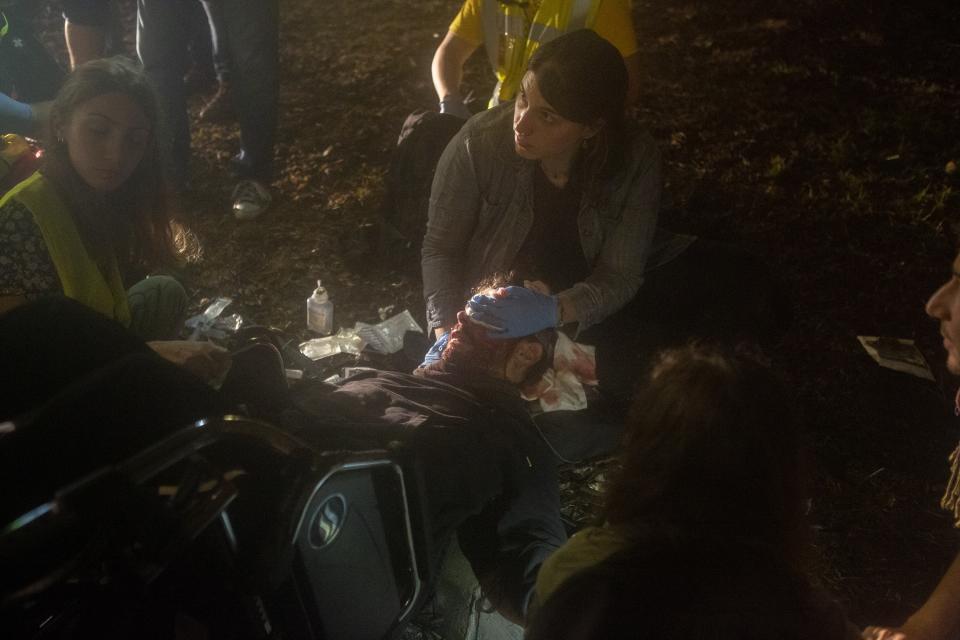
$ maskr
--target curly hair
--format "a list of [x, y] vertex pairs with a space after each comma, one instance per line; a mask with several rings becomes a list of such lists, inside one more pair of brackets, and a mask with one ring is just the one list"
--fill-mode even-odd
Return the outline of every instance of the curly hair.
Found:
[[[456, 348], [449, 348], [443, 352], [442, 361], [428, 366], [428, 368], [441, 369], [455, 368], [461, 373], [487, 375], [496, 370], [507, 360], [513, 350], [520, 342], [533, 341], [539, 343], [543, 349], [542, 355], [539, 360], [528, 368], [520, 386], [535, 384], [552, 364], [554, 349], [557, 337], [554, 329], [544, 330], [532, 335], [513, 339], [498, 339], [490, 337], [488, 331], [485, 327], [470, 322], [458, 314], [458, 323], [455, 328], [459, 334], [461, 344]], [[477, 293], [508, 286], [522, 286], [522, 280], [514, 271], [506, 273], [495, 273], [484, 278], [472, 288], [471, 293]]]

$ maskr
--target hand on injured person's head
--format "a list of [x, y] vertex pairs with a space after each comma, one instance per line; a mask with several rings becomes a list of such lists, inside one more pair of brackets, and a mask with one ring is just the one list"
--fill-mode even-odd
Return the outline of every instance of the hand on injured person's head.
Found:
[[559, 324], [560, 313], [558, 299], [554, 296], [546, 295], [535, 290], [516, 286], [509, 286], [495, 290], [492, 295], [480, 294], [475, 295], [467, 302], [466, 311], [470, 320], [487, 328], [491, 338], [500, 339], [516, 338], [532, 335], [544, 329], [555, 327]]
[[228, 351], [212, 343], [206, 342], [184, 341], [154, 341], [147, 344], [163, 358], [182, 367], [206, 381], [211, 381], [221, 379], [225, 376], [231, 365], [231, 357]]

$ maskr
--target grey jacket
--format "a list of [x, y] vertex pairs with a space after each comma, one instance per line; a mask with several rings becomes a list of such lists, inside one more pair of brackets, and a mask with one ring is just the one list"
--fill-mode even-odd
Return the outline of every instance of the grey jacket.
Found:
[[[512, 126], [513, 103], [507, 103], [472, 117], [449, 144], [438, 162], [430, 199], [427, 228], [422, 247], [422, 268], [428, 323], [431, 328], [453, 325], [471, 286], [490, 274], [509, 270], [533, 223], [533, 173], [537, 162], [522, 159], [515, 153]], [[578, 317], [580, 331], [601, 321], [630, 301], [642, 283], [647, 262], [656, 267], [677, 256], [693, 239], [663, 232], [654, 240], [661, 192], [660, 155], [650, 135], [639, 130], [633, 133], [627, 166], [601, 188], [596, 196], [584, 195], [578, 217], [581, 246], [592, 271], [589, 278], [558, 294], [572, 301]]]

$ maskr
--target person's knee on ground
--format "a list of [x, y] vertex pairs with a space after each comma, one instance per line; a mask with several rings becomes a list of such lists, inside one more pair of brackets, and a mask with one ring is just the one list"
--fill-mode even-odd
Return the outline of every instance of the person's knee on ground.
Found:
[[145, 341], [174, 339], [178, 336], [186, 315], [188, 296], [182, 285], [170, 276], [157, 275], [148, 277], [132, 286], [127, 292], [131, 317], [130, 330]]

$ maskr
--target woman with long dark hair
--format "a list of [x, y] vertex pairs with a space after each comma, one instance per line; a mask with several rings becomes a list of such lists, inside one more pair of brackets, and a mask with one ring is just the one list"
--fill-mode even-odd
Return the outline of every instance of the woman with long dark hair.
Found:
[[541, 280], [559, 292], [562, 321], [593, 325], [627, 302], [639, 287], [652, 244], [660, 198], [660, 156], [650, 136], [627, 126], [624, 115], [627, 79], [622, 59], [617, 49], [591, 31], [582, 29], [547, 43], [533, 55], [516, 101], [485, 112], [470, 120], [448, 146], [439, 163], [432, 188], [428, 224], [421, 256], [430, 327], [443, 332], [452, 326], [466, 287], [488, 274], [522, 266], [531, 280]]
[[661, 190], [660, 155], [652, 138], [624, 115], [628, 76], [618, 50], [591, 30], [582, 30], [563, 35], [541, 46], [532, 57], [516, 101], [474, 116], [449, 144], [438, 164], [431, 195], [427, 228], [422, 248], [422, 266], [428, 323], [439, 339], [449, 329], [469, 284], [492, 272], [514, 270], [551, 296], [516, 288], [494, 300], [488, 297], [471, 304], [475, 317], [508, 337], [547, 327], [578, 324], [578, 340], [596, 345], [600, 385], [626, 401], [638, 370], [660, 348], [695, 335], [722, 336], [759, 331], [753, 303], [761, 297], [753, 261], [689, 236], [679, 236], [657, 229]]

